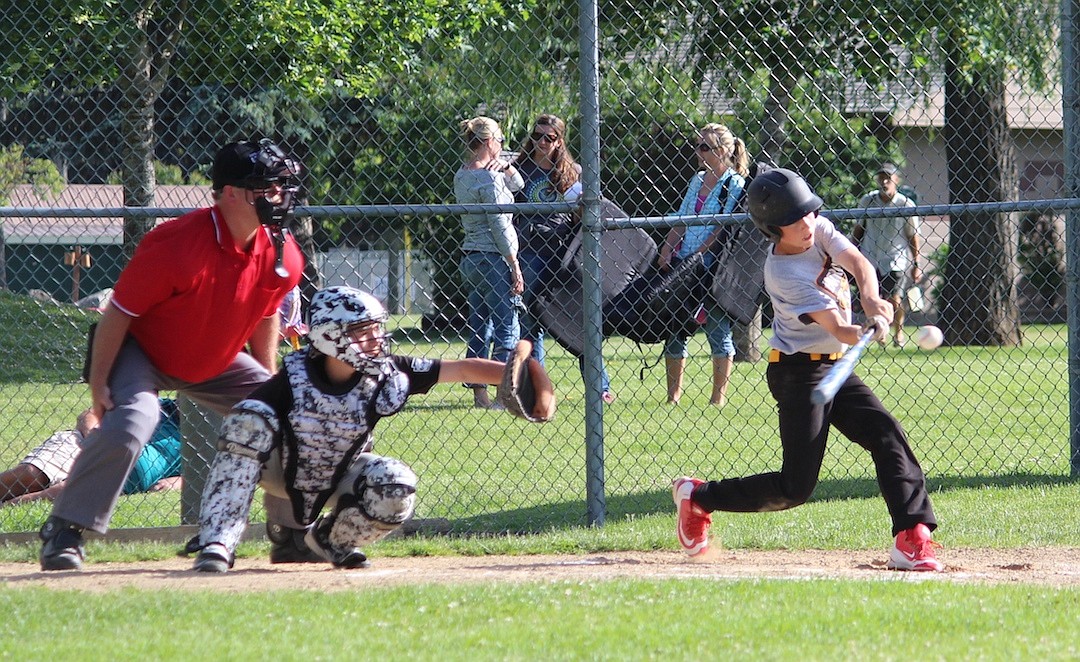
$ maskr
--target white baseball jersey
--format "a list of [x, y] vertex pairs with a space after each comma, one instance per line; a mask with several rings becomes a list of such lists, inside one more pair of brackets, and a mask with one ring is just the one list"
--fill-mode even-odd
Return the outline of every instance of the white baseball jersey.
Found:
[[847, 249], [855, 250], [854, 245], [825, 217], [817, 216], [814, 243], [811, 248], [797, 255], [779, 255], [774, 252], [775, 246], [770, 247], [764, 270], [764, 282], [773, 306], [773, 335], [770, 346], [787, 354], [800, 352], [829, 354], [844, 351], [847, 347], [809, 317], [809, 313], [833, 309], [839, 310], [845, 322], [851, 323], [851, 297], [847, 274], [832, 258]]

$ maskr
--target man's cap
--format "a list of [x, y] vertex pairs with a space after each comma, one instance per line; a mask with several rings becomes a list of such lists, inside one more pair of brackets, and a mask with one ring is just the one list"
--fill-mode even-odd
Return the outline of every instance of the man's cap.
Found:
[[299, 166], [273, 143], [266, 139], [259, 141], [242, 141], [229, 143], [220, 149], [215, 156], [211, 172], [213, 190], [220, 190], [227, 185], [237, 186], [245, 188], [258, 188], [266, 182], [275, 179], [286, 179], [300, 175]]
[[898, 173], [898, 169], [896, 165], [890, 162], [883, 162], [880, 166], [875, 174], [883, 174], [894, 175]]

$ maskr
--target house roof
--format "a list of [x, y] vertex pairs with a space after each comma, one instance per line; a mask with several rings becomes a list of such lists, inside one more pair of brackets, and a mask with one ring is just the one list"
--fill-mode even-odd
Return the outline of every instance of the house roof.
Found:
[[[123, 219], [118, 217], [93, 216], [89, 217], [61, 218], [42, 216], [14, 216], [0, 219], [3, 229], [4, 241], [9, 244], [114, 245], [123, 244]], [[123, 207], [123, 190], [121, 185], [68, 185], [58, 196], [39, 196], [30, 185], [18, 185], [13, 190], [8, 206], [16, 208], [91, 209], [115, 209]], [[207, 206], [211, 199], [209, 186], [160, 185], [156, 189], [155, 204], [160, 207], [190, 209]]]

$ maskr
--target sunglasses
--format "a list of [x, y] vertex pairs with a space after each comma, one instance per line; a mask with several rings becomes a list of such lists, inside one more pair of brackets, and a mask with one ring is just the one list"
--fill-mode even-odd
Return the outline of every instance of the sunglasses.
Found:
[[534, 132], [530, 136], [533, 142], [539, 142], [542, 140], [549, 144], [555, 143], [560, 137], [556, 134], [550, 134], [538, 132]]
[[703, 142], [697, 145], [697, 150], [704, 153], [712, 151], [716, 147]]

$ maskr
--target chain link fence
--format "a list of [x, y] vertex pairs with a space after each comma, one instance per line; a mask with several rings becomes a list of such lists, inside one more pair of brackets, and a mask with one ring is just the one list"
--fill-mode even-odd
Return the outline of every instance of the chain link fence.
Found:
[[[505, 139], [497, 159], [535, 175], [551, 155], [579, 156], [587, 209], [599, 181], [603, 235], [633, 237], [631, 255], [601, 254], [600, 262], [643, 270], [669, 247], [709, 223], [745, 228], [745, 215], [679, 218], [694, 179], [731, 150], [720, 135], [737, 137], [750, 162], [770, 162], [804, 174], [844, 233], [877, 225], [918, 228], [917, 262], [889, 266], [916, 280], [899, 289], [907, 309], [902, 341], [869, 350], [857, 369], [902, 422], [933, 486], [1064, 482], [1070, 475], [1065, 240], [1066, 125], [1062, 105], [1059, 8], [1050, 2], [881, 3], [663, 2], [546, 3], [381, 1], [377, 2], [113, 3], [96, 0], [46, 0], [7, 8], [0, 19], [0, 465], [10, 468], [55, 431], [71, 429], [89, 397], [80, 377], [87, 332], [137, 241], [154, 224], [210, 202], [208, 171], [215, 150], [228, 141], [267, 136], [304, 162], [303, 201], [293, 230], [307, 255], [303, 300], [320, 287], [345, 283], [373, 291], [391, 310], [395, 353], [436, 358], [464, 358], [469, 340], [468, 289], [463, 283], [463, 210], [487, 219], [505, 206], [461, 207], [454, 175], [472, 160], [459, 124], [478, 115], [496, 119]], [[728, 368], [700, 331], [689, 338], [678, 404], [673, 390], [678, 362], [664, 358], [662, 345], [611, 334], [601, 345], [607, 390], [592, 362], [584, 377], [567, 329], [548, 329], [546, 363], [560, 398], [556, 420], [538, 427], [473, 405], [478, 394], [464, 386], [441, 385], [377, 428], [376, 451], [409, 461], [420, 476], [419, 518], [445, 518], [454, 531], [473, 533], [538, 530], [670, 511], [669, 481], [685, 473], [717, 478], [779, 467], [775, 406], [764, 384], [769, 306], [734, 328], [736, 354], [724, 397], [719, 397]], [[112, 526], [140, 528], [192, 523], [215, 424], [182, 402], [185, 489], [123, 496]], [[816, 498], [876, 495], [871, 463], [862, 450], [835, 435]], [[518, 193], [517, 222], [581, 209], [568, 185], [579, 174]], [[0, 532], [36, 531], [49, 507], [42, 501], [0, 508]], [[583, 250], [553, 281], [583, 277], [585, 295], [606, 287], [590, 269], [591, 232], [584, 232]], [[942, 328], [946, 347], [923, 353], [909, 339], [925, 323]], [[893, 186], [915, 206], [884, 217], [879, 187]]]

